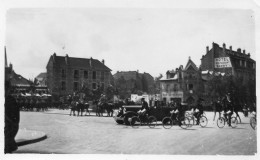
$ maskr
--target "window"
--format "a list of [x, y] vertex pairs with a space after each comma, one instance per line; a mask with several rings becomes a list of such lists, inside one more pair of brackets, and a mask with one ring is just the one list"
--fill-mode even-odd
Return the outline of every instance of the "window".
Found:
[[84, 71], [84, 78], [87, 79], [88, 79], [88, 71]]
[[92, 75], [92, 79], [96, 79], [96, 71], [93, 71]]
[[96, 83], [92, 83], [92, 89], [96, 89]]
[[65, 91], [66, 89], [66, 83], [67, 82], [63, 81], [61, 83], [61, 90]]
[[101, 80], [103, 83], [104, 79], [104, 71], [102, 71], [101, 74]]
[[74, 91], [76, 91], [78, 90], [78, 82], [74, 82], [74, 89], [73, 87]]
[[191, 90], [193, 89], [193, 84], [189, 84], [188, 86], [190, 91]]
[[74, 78], [79, 78], [79, 71], [78, 70], [74, 70]]
[[62, 78], [66, 78], [66, 71], [67, 70], [63, 69], [62, 68], [61, 73]]

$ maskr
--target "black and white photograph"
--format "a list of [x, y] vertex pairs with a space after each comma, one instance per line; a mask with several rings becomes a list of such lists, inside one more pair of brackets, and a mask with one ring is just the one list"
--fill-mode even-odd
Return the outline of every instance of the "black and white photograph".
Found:
[[259, 12], [260, 2], [256, 0], [218, 1], [213, 0], [212, 4], [205, 0], [189, 1], [164, 1], [109, 0], [87, 1], [55, 0], [51, 2], [42, 0], [21, 2], [17, 0], [1, 2], [1, 62], [2, 66], [1, 91], [1, 127], [4, 128], [1, 137], [3, 159], [18, 159], [22, 157], [28, 159], [40, 158], [47, 155], [46, 159], [54, 159], [55, 155], [73, 155], [85, 159], [91, 158], [100, 159], [159, 159], [174, 159], [180, 156], [200, 156], [205, 159], [212, 158], [228, 158], [255, 159], [260, 156], [257, 150], [257, 74], [256, 69], [257, 53], [260, 49], [259, 42]]

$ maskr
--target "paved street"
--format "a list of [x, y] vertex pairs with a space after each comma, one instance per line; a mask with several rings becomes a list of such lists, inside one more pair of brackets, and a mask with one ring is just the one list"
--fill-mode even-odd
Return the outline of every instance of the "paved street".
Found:
[[205, 129], [198, 126], [194, 126], [190, 129], [184, 130], [174, 125], [171, 129], [165, 129], [160, 125], [153, 129], [151, 129], [147, 126], [142, 126], [137, 129], [127, 126], [116, 124], [113, 118], [109, 117], [97, 117], [93, 115], [80, 117], [69, 116], [69, 110], [50, 110], [46, 112], [21, 112], [21, 116], [20, 129], [25, 129], [45, 132], [47, 134], [48, 138], [40, 142], [35, 143], [19, 147], [19, 149], [14, 153], [70, 153], [101, 154], [149, 154], [184, 155], [253, 155], [257, 152], [256, 131], [251, 128], [249, 124], [249, 118], [245, 118], [241, 113], [242, 121], [243, 123], [238, 125], [237, 129], [233, 129], [226, 126], [222, 129], [219, 129], [212, 121], [213, 113], [207, 112], [206, 114], [209, 120], [208, 126]]

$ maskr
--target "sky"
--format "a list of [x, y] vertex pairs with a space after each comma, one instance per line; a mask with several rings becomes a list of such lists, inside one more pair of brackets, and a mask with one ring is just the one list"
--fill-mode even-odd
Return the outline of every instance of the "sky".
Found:
[[7, 59], [8, 63], [12, 63], [16, 73], [20, 74], [26, 78], [34, 78], [42, 72], [46, 72], [46, 66], [50, 57], [54, 52], [59, 56], [65, 56], [67, 53], [69, 57], [92, 58], [100, 60], [104, 59], [107, 66], [111, 69], [113, 74], [119, 71], [136, 71], [150, 73], [153, 77], [157, 77], [160, 73], [164, 75], [168, 71], [176, 68], [181, 65], [186, 66], [189, 56], [199, 68], [201, 56], [206, 54], [206, 45], [211, 49], [213, 42], [218, 43], [221, 47], [224, 42], [227, 48], [232, 45], [233, 50], [240, 48], [251, 54], [252, 59], [256, 60], [255, 47], [255, 16], [253, 10], [239, 9], [183, 9], [171, 8], [167, 9], [159, 8], [79, 8], [75, 9], [71, 8], [12, 8], [6, 11], [6, 21], [5, 44], [7, 52]]

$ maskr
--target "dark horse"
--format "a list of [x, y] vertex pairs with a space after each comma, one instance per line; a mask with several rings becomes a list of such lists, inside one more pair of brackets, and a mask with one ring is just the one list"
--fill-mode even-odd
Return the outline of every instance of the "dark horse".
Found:
[[107, 116], [112, 117], [113, 115], [114, 104], [113, 103], [109, 103], [105, 102], [106, 103], [101, 103], [97, 101], [93, 102], [95, 103], [97, 107], [96, 108], [96, 115], [99, 116], [104, 116], [104, 113], [106, 110]]

